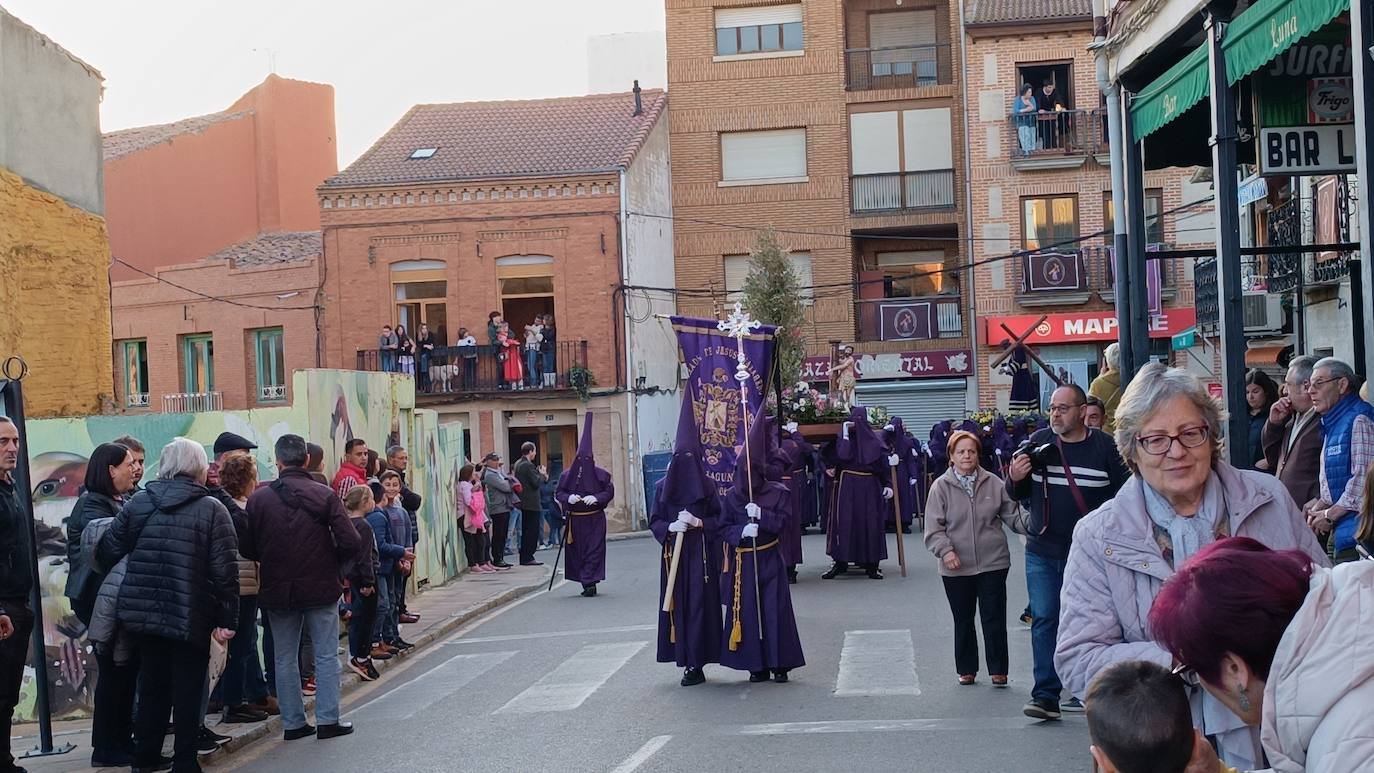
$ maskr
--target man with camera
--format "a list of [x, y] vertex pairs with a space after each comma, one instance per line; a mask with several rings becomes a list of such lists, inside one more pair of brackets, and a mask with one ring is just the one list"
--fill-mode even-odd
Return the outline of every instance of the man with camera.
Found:
[[[1026, 576], [1032, 616], [1032, 643], [1035, 685], [1022, 713], [1039, 720], [1060, 719], [1062, 685], [1052, 662], [1058, 633], [1060, 593], [1073, 530], [1081, 518], [1114, 497], [1129, 474], [1110, 435], [1084, 425], [1084, 413], [1087, 397], [1081, 387], [1067, 383], [1054, 391], [1049, 408], [1050, 428], [1037, 431], [1017, 450], [1009, 467], [1008, 488], [1013, 499], [1031, 501], [1026, 550]], [[1078, 698], [1070, 696], [1062, 709], [1077, 712], [1084, 711]]]

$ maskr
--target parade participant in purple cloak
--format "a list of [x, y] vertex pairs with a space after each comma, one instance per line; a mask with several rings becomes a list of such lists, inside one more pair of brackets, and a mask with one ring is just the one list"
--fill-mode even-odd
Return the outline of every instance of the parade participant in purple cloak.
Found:
[[[691, 686], [704, 682], [703, 665], [718, 662], [722, 638], [721, 604], [717, 561], [721, 555], [717, 533], [720, 515], [720, 503], [715, 483], [707, 476], [692, 397], [687, 395], [683, 398], [673, 456], [663, 479], [657, 484], [649, 526], [656, 539], [663, 545], [657, 650], [657, 662], [674, 662], [685, 669], [680, 685]], [[680, 553], [676, 557], [677, 569], [671, 590], [668, 585], [678, 534], [683, 534]], [[672, 593], [671, 611], [663, 612], [664, 600]]]
[[930, 463], [928, 470], [931, 475], [937, 476], [943, 473], [949, 466], [949, 461], [947, 455], [947, 442], [953, 424], [949, 421], [943, 421], [933, 426], [930, 435], [930, 441], [928, 447]]
[[555, 498], [567, 515], [568, 529], [564, 550], [566, 554], [565, 578], [582, 584], [583, 590], [581, 595], [591, 597], [597, 594], [597, 584], [605, 578], [605, 563], [607, 527], [605, 509], [614, 496], [614, 487], [610, 473], [594, 464], [592, 428], [593, 414], [589, 411], [585, 416], [584, 428], [574, 461], [561, 477], [556, 490]]
[[778, 549], [780, 535], [790, 521], [791, 495], [780, 480], [781, 467], [767, 462], [775, 457], [776, 432], [771, 417], [758, 415], [747, 437], [748, 453], [739, 454], [734, 485], [722, 503], [721, 536], [727, 547], [725, 552], [730, 564], [731, 585], [723, 593], [726, 610], [724, 644], [720, 652], [720, 665], [750, 672], [750, 682], [764, 682], [771, 676], [775, 682], [787, 682], [789, 670], [805, 665], [782, 557]]
[[797, 566], [803, 562], [802, 543], [803, 514], [807, 511], [808, 500], [814, 510], [815, 493], [808, 471], [814, 449], [804, 437], [797, 432], [795, 423], [790, 423], [783, 428], [780, 450], [785, 464], [782, 481], [789, 490], [791, 505], [788, 525], [780, 536], [780, 548], [787, 571], [789, 585], [797, 580]]
[[834, 492], [831, 502], [830, 528], [827, 534], [827, 552], [835, 563], [822, 577], [829, 580], [847, 572], [849, 563], [861, 564], [870, 579], [883, 579], [878, 564], [888, 557], [884, 522], [890, 518], [892, 493], [889, 468], [890, 451], [868, 423], [866, 409], [860, 406], [852, 409], [851, 419], [842, 425], [841, 435], [834, 444], [833, 458], [836, 469]]
[[893, 417], [888, 425], [884, 426], [884, 438], [892, 454], [897, 456], [896, 476], [891, 485], [900, 492], [899, 502], [903, 532], [909, 534], [918, 502], [915, 440], [906, 432], [901, 417]]
[[999, 470], [993, 471], [1000, 477], [1006, 477], [1005, 473], [1016, 447], [1006, 419], [1000, 416], [992, 423], [992, 441]]

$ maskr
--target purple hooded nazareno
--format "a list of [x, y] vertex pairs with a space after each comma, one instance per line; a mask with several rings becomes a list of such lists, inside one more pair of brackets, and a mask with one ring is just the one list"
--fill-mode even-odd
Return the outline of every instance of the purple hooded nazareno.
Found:
[[[605, 579], [606, 506], [614, 497], [614, 486], [609, 471], [594, 465], [592, 428], [593, 415], [589, 410], [585, 416], [583, 431], [574, 462], [561, 476], [556, 491], [555, 498], [568, 518], [568, 537], [564, 548], [566, 556], [565, 575], [567, 579], [580, 583], [585, 587], [594, 585]], [[585, 501], [590, 496], [591, 502]]]

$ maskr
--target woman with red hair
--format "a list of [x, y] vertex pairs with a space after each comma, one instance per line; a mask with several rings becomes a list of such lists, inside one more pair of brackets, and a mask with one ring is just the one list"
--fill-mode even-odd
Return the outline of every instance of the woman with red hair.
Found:
[[1184, 680], [1201, 686], [1249, 725], [1261, 727], [1261, 742], [1271, 768], [1279, 773], [1341, 773], [1368, 770], [1374, 755], [1374, 721], [1370, 717], [1374, 694], [1374, 562], [1360, 561], [1324, 569], [1299, 550], [1272, 550], [1251, 538], [1233, 537], [1205, 546], [1163, 585], [1151, 608], [1148, 621], [1157, 641], [1171, 653]]

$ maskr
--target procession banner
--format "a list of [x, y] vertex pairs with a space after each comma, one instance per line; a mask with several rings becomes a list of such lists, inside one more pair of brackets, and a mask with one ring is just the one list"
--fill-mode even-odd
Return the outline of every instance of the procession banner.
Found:
[[[686, 372], [684, 399], [693, 400], [695, 418], [699, 429], [707, 474], [715, 483], [722, 497], [733, 487], [737, 448], [744, 444], [747, 431], [741, 409], [740, 384], [735, 378], [738, 348], [735, 340], [718, 329], [716, 320], [690, 318], [673, 316], [671, 320], [677, 338]], [[768, 384], [774, 346], [774, 327], [764, 325], [743, 339], [745, 363], [751, 378], [745, 385], [750, 419], [756, 416], [762, 408]]]

